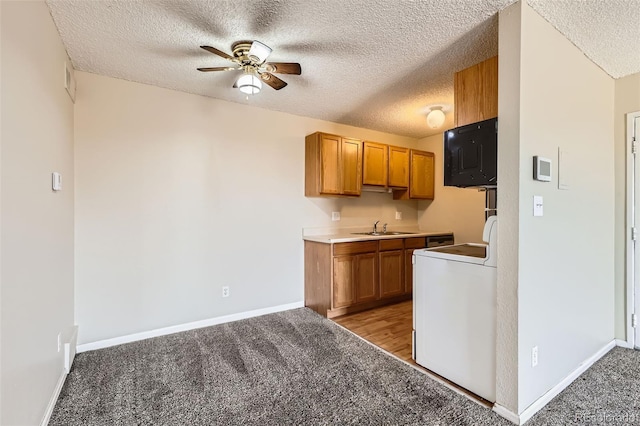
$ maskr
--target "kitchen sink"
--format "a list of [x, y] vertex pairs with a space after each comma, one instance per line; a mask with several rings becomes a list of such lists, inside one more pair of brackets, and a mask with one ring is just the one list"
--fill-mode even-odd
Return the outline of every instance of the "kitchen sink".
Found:
[[404, 235], [415, 234], [412, 232], [375, 232], [369, 231], [371, 232], [363, 232], [351, 233], [354, 235], [361, 235], [378, 236], [399, 235]]

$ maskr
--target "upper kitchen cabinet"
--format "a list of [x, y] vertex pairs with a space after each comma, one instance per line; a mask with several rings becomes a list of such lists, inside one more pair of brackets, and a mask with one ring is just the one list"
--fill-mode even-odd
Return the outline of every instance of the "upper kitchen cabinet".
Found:
[[388, 185], [393, 188], [407, 188], [409, 185], [409, 166], [410, 162], [409, 158], [409, 149], [407, 148], [393, 146], [389, 146], [389, 158], [388, 162], [389, 166], [388, 173]]
[[498, 57], [496, 56], [461, 71], [455, 73], [454, 78], [454, 126], [458, 127], [492, 118], [497, 117], [498, 113]]
[[393, 198], [397, 200], [414, 199], [434, 199], [434, 154], [430, 152], [416, 150], [410, 149], [410, 171], [409, 186], [408, 190], [400, 191], [397, 190], [393, 192]]
[[407, 188], [409, 183], [409, 149], [401, 147], [391, 146], [375, 142], [367, 142], [363, 143], [363, 185], [369, 185], [396, 188]]
[[362, 141], [324, 133], [316, 132], [306, 137], [305, 154], [306, 167], [305, 174], [305, 196], [357, 196], [361, 195], [362, 173]]
[[364, 141], [363, 146], [363, 184], [366, 185], [387, 186], [388, 170], [388, 146], [380, 143]]

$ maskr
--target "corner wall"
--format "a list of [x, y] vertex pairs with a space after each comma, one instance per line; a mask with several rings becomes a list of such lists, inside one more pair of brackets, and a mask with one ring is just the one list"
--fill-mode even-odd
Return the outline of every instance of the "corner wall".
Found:
[[453, 231], [456, 243], [476, 242], [482, 244], [482, 234], [485, 222], [485, 193], [473, 188], [444, 187], [443, 134], [422, 138], [418, 143], [418, 149], [435, 153], [435, 196], [433, 201], [420, 201], [418, 219], [420, 228], [426, 230], [442, 230]]
[[518, 413], [519, 380], [518, 375], [518, 320], [519, 251], [520, 181], [520, 120], [521, 28], [522, 2], [518, 2], [499, 12], [498, 103], [499, 129], [498, 134], [498, 193], [497, 204], [498, 211], [497, 256], [497, 304], [496, 345], [496, 403], [514, 413]]
[[[0, 5], [1, 15], [1, 117], [1, 196], [2, 214], [0, 222], [1, 336], [1, 410], [0, 425], [34, 425], [42, 422], [49, 403], [63, 376], [63, 351], [57, 351], [57, 335], [62, 332], [63, 341], [67, 340], [73, 324], [73, 196], [74, 192], [73, 161], [73, 105], [63, 86], [66, 53], [44, 1], [16, 2], [1, 1]], [[63, 190], [54, 194], [51, 188], [51, 174], [54, 170], [63, 174]]]
[[[358, 199], [332, 198], [308, 198], [304, 197], [305, 135], [320, 131], [414, 148], [416, 140], [307, 118], [86, 73], [78, 72], [75, 110], [76, 224], [76, 320], [80, 327], [79, 344], [83, 344], [221, 316], [303, 301], [304, 280], [302, 227], [371, 226], [376, 219], [389, 223], [390, 228], [401, 225], [417, 226], [417, 202], [392, 201], [392, 194], [366, 193]], [[331, 223], [331, 211], [341, 211], [342, 221]], [[221, 286], [230, 286], [230, 297], [222, 299]], [[402, 222], [394, 219], [396, 208], [404, 213]]]
[[[519, 414], [614, 339], [614, 140], [614, 81], [525, 3], [521, 1], [520, 26], [515, 25], [510, 33], [500, 31], [500, 44], [510, 38], [520, 42], [519, 68], [500, 68], [501, 96], [513, 96], [513, 105], [519, 105], [519, 117], [512, 116], [510, 126], [519, 126], [519, 154], [511, 158], [518, 166], [518, 204], [503, 206], [504, 196], [500, 201], [501, 216], [517, 217], [519, 234], [518, 243], [504, 244], [504, 227], [499, 228], [499, 268], [517, 268], [517, 304], [518, 344], [517, 414]], [[535, 154], [553, 159], [552, 182], [539, 182], [532, 179], [532, 159]], [[558, 189], [558, 148], [568, 151], [569, 159], [560, 166], [560, 173], [568, 178], [569, 190]], [[533, 217], [533, 195], [544, 197], [544, 217]], [[520, 91], [512, 94], [505, 93], [502, 83], [519, 77], [513, 74], [519, 73]], [[539, 364], [532, 368], [531, 353], [534, 346], [538, 348]], [[504, 287], [506, 276], [499, 274], [498, 290]], [[509, 256], [505, 251], [517, 252], [517, 261]], [[517, 57], [500, 58], [505, 61], [517, 61]], [[510, 266], [500, 262], [509, 257]], [[506, 118], [501, 116], [501, 131]], [[500, 103], [501, 113], [506, 105]], [[506, 319], [498, 317], [498, 324]]]
[[630, 314], [626, 309], [627, 302], [626, 273], [626, 244], [629, 234], [626, 230], [626, 159], [628, 154], [626, 146], [627, 135], [626, 130], [627, 123], [626, 118], [627, 113], [640, 111], [640, 72], [615, 81], [615, 112], [614, 116], [615, 158], [615, 216], [616, 220], [615, 231], [615, 335], [617, 339], [627, 340], [626, 326]]

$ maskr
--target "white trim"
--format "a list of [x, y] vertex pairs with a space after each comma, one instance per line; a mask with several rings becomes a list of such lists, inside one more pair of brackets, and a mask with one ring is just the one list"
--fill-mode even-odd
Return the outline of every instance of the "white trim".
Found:
[[300, 301], [292, 303], [265, 308], [249, 311], [218, 317], [152, 330], [89, 343], [78, 345], [76, 353], [80, 353], [92, 350], [96, 350], [122, 344], [176, 333], [201, 328], [240, 320], [304, 307], [304, 302]]
[[41, 422], [41, 426], [47, 426], [52, 415], [57, 401], [66, 379], [67, 373], [63, 370], [61, 374], [45, 411], [43, 418]]
[[72, 334], [69, 342], [64, 344], [64, 367], [67, 374], [69, 373], [74, 359], [76, 354], [77, 346], [78, 326], [74, 325], [72, 328]]
[[[625, 277], [626, 297], [625, 321], [626, 325], [626, 340], [628, 347], [634, 348], [635, 343], [635, 331], [631, 323], [631, 316], [635, 311], [634, 300], [635, 276], [635, 258], [633, 242], [631, 239], [630, 232], [631, 227], [635, 225], [635, 183], [634, 171], [635, 167], [633, 154], [631, 156], [632, 144], [632, 137], [634, 133], [634, 120], [640, 117], [640, 111], [626, 114], [627, 125], [626, 130], [626, 207], [625, 233], [626, 247], [626, 273]], [[640, 143], [640, 135], [636, 135], [637, 142]], [[640, 173], [638, 169], [635, 173]], [[640, 155], [640, 152], [635, 155]]]
[[494, 403], [493, 411], [497, 414], [506, 419], [517, 425], [521, 424], [520, 416], [499, 404], [497, 402], [495, 405]]
[[497, 403], [493, 406], [496, 413], [517, 425], [522, 425], [532, 417], [572, 383], [576, 379], [596, 362], [616, 346], [616, 340], [612, 340], [590, 357], [582, 363], [572, 372], [552, 388], [535, 401], [521, 413], [518, 415]]
[[625, 340], [619, 339], [615, 339], [615, 342], [616, 346], [624, 348], [633, 349], [633, 344], [632, 344]]

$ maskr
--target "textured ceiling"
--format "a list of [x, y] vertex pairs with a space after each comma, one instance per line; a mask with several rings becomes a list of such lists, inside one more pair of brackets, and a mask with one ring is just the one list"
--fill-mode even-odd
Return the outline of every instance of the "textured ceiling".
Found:
[[[79, 70], [325, 120], [415, 137], [423, 137], [444, 131], [429, 129], [424, 116], [430, 105], [445, 105], [450, 109], [453, 103], [453, 72], [497, 54], [497, 12], [515, 0], [315, 0], [115, 1], [47, 0], [48, 4], [74, 67]], [[569, 38], [595, 62], [614, 77], [640, 72], [638, 11], [640, 0], [615, 1], [587, 0], [529, 0], [533, 7]], [[290, 84], [279, 92], [265, 86], [259, 95], [247, 97], [231, 87], [238, 74], [234, 72], [204, 73], [196, 71], [197, 67], [227, 66], [231, 63], [197, 47], [206, 44], [230, 53], [233, 41], [256, 39], [274, 49], [268, 60], [276, 62], [300, 62], [303, 75], [278, 75]], [[629, 34], [620, 29], [626, 23], [638, 27], [630, 33], [634, 44], [629, 47]], [[450, 112], [444, 127], [452, 127], [453, 120]]]

